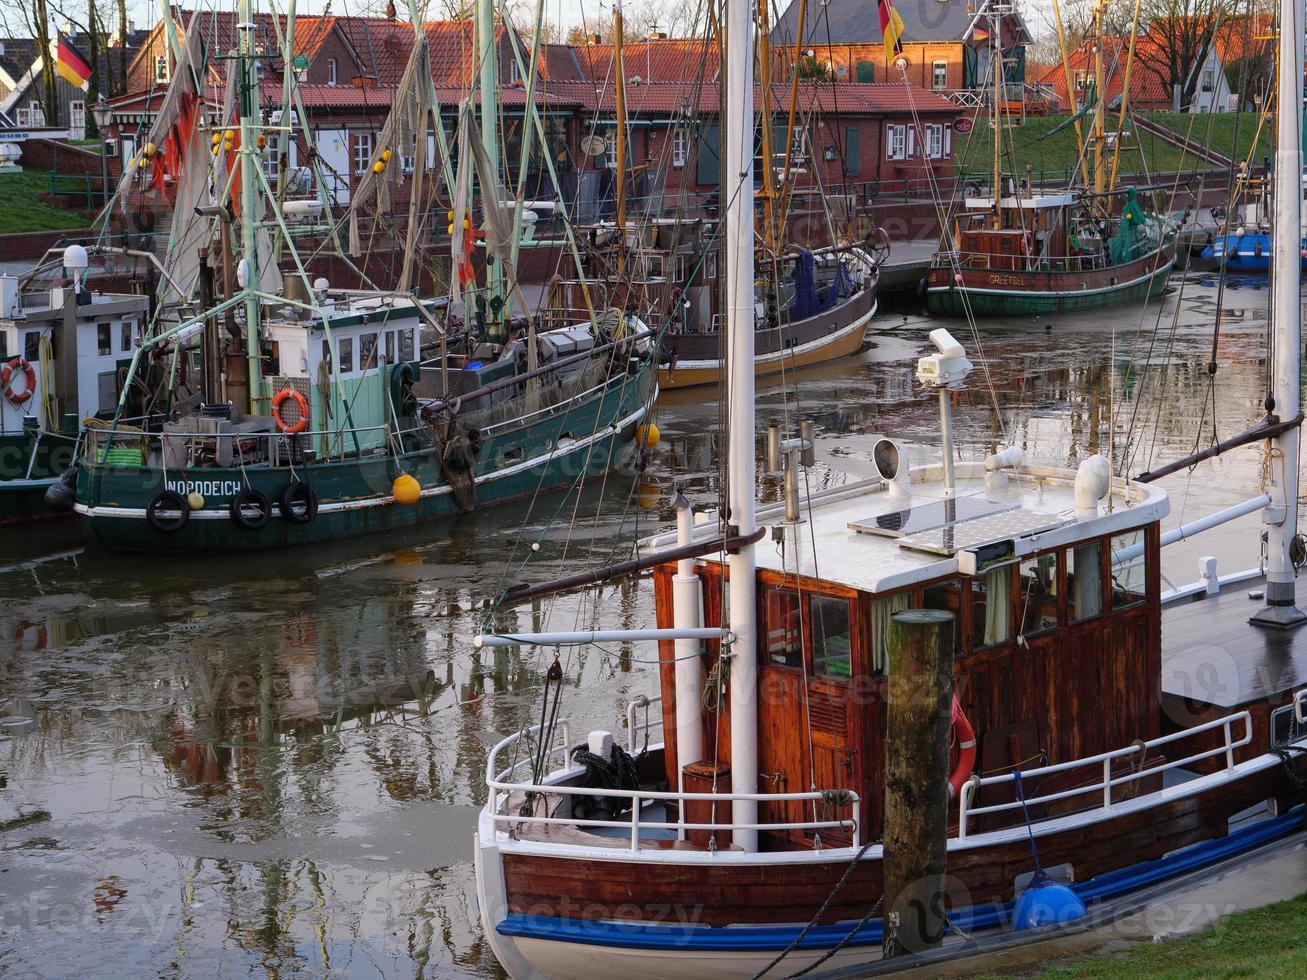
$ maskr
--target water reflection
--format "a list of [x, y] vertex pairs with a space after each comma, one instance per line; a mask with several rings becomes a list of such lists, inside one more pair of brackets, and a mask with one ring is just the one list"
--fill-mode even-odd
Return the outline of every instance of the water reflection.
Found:
[[[0, 815], [45, 811], [49, 816], [0, 833], [0, 972], [36, 972], [36, 963], [58, 963], [62, 972], [196, 973], [493, 974], [496, 969], [477, 925], [469, 848], [489, 749], [499, 737], [536, 720], [552, 650], [471, 647], [477, 631], [651, 625], [651, 593], [645, 582], [509, 609], [492, 609], [486, 597], [517, 581], [542, 579], [627, 556], [635, 536], [671, 526], [674, 492], [711, 507], [721, 491], [724, 426], [718, 408], [702, 391], [665, 394], [655, 419], [664, 437], [646, 473], [589, 484], [581, 495], [469, 516], [443, 527], [285, 555], [194, 562], [136, 559], [83, 551], [68, 526], [0, 534]], [[1208, 376], [1216, 286], [1198, 275], [1157, 305], [1036, 321], [985, 324], [979, 339], [950, 322], [979, 368], [954, 408], [959, 454], [970, 459], [1012, 442], [1037, 461], [1073, 465], [1099, 451], [1137, 472], [1242, 429], [1260, 415], [1265, 387], [1266, 292], [1254, 285], [1227, 285], [1216, 376]], [[758, 392], [758, 424], [816, 420], [819, 463], [806, 476], [812, 492], [869, 474], [869, 448], [879, 432], [905, 439], [918, 459], [938, 457], [936, 399], [916, 386], [912, 369], [933, 323], [896, 316], [862, 356], [768, 381]], [[628, 700], [651, 690], [652, 649], [629, 645], [558, 651], [574, 731], [614, 726]], [[1253, 495], [1260, 479], [1261, 449], [1248, 447], [1166, 480], [1176, 522]], [[1167, 574], [1186, 582], [1197, 554], [1219, 554], [1225, 571], [1256, 561], [1258, 524], [1246, 519], [1167, 552]], [[780, 482], [760, 472], [760, 495], [779, 501]]]

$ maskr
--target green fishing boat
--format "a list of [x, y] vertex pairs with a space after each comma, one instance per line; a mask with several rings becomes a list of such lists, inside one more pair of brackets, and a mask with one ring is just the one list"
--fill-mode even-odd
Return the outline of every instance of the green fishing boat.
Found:
[[[516, 294], [509, 246], [522, 232], [499, 185], [493, 98], [478, 128], [466, 108], [458, 125], [462, 151], [457, 178], [450, 169], [420, 21], [414, 10], [415, 44], [396, 102], [355, 199], [385, 202], [399, 180], [420, 181], [424, 167], [387, 166], [421, 155], [434, 128], [454, 206], [450, 221], [456, 265], [449, 295], [423, 299], [409, 285], [415, 243], [424, 239], [421, 188], [412, 190], [403, 275], [396, 289], [332, 288], [327, 278], [311, 276], [300, 242], [339, 247], [324, 178], [311, 151], [308, 179], [268, 178], [266, 148], [286, 139], [288, 118], [295, 138], [312, 146], [313, 135], [294, 111], [295, 72], [283, 75], [283, 112], [265, 115], [259, 108], [260, 67], [249, 0], [240, 0], [238, 37], [223, 102], [215, 106], [199, 80], [209, 56], [192, 39], [179, 54], [181, 65], [140, 157], [125, 178], [125, 198], [138, 208], [160, 198], [173, 209], [170, 245], [187, 264], [171, 322], [155, 321], [131, 358], [126, 384], [159, 410], [154, 425], [130, 425], [126, 388], [111, 422], [86, 431], [76, 471], [75, 513], [88, 538], [108, 549], [196, 554], [279, 548], [415, 526], [550, 491], [575, 489], [624, 467], [655, 435], [642, 425], [655, 397], [658, 336], [636, 313], [587, 305], [583, 319], [545, 324], [509, 314]], [[475, 168], [485, 233], [484, 287], [475, 282], [471, 186]], [[284, 46], [293, 49], [293, 23]]]
[[[1104, 89], [1102, 5], [1095, 3], [1091, 50], [1095, 74], [1082, 107], [1076, 107], [1075, 91], [1068, 90], [1072, 117], [1052, 132], [1074, 125], [1081, 152], [1074, 178], [1064, 190], [1037, 190], [1028, 176], [1022, 179], [1007, 106], [1022, 98], [1004, 68], [1024, 56], [1003, 39], [1002, 19], [1007, 7], [987, 2], [977, 15], [977, 23], [987, 22], [988, 55], [992, 71], [988, 97], [994, 151], [987, 193], [974, 181], [960, 181], [963, 192], [951, 211], [926, 279], [927, 308], [931, 314], [964, 318], [1054, 314], [1160, 297], [1174, 263], [1178, 225], [1141, 198], [1134, 188], [1117, 189], [1118, 164], [1129, 93], [1123, 86], [1116, 133], [1107, 133], [1105, 100], [1094, 95]], [[1089, 125], [1082, 139], [1081, 119]]]

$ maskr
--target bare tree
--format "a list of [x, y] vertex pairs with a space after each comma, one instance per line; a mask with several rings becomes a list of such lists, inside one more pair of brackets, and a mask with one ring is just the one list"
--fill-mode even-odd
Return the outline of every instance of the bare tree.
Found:
[[1179, 91], [1179, 99], [1182, 109], [1191, 104], [1200, 81], [1203, 68], [1213, 50], [1217, 33], [1225, 21], [1236, 12], [1237, 3], [1233, 0], [1143, 0], [1140, 19], [1147, 25], [1146, 36], [1155, 51], [1155, 56], [1138, 59], [1136, 69], [1152, 75], [1161, 82], [1167, 92]]

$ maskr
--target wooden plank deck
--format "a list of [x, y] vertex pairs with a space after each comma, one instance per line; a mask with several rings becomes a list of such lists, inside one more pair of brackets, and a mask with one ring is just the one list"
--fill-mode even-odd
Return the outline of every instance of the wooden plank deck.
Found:
[[[1248, 619], [1262, 607], [1262, 601], [1248, 598], [1249, 591], [1263, 589], [1261, 580], [1252, 580], [1226, 590], [1221, 595], [1165, 607], [1162, 614], [1162, 693], [1232, 710], [1307, 686], [1307, 625], [1288, 631], [1252, 625]], [[1300, 608], [1307, 599], [1307, 595], [1300, 595]]]

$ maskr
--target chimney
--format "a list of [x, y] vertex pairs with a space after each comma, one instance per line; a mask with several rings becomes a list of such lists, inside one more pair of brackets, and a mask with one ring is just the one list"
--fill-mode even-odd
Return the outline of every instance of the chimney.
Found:
[[586, 35], [586, 41], [588, 46], [595, 46], [601, 44], [601, 34], [597, 33], [591, 33]]
[[357, 75], [352, 78], [352, 84], [355, 88], [364, 89], [372, 89], [377, 87], [377, 80], [375, 76], [365, 75]]

